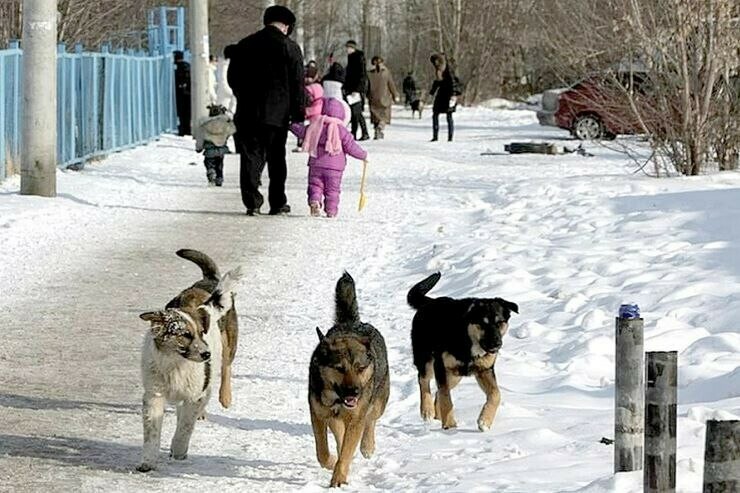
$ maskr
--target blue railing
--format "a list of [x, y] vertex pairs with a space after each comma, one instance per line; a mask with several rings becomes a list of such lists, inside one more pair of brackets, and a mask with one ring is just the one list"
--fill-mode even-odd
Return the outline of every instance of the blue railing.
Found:
[[[165, 132], [174, 130], [177, 126], [174, 91], [174, 73], [171, 55], [153, 56], [140, 52], [118, 50], [113, 52], [105, 46], [98, 52], [85, 52], [81, 46], [76, 46], [73, 53], [69, 53], [63, 45], [59, 45], [57, 68], [57, 138], [58, 162], [61, 167], [81, 163], [93, 157], [142, 144]], [[0, 50], [0, 179], [5, 178], [7, 170], [18, 172], [20, 167], [22, 79], [22, 53], [16, 42], [6, 50]]]

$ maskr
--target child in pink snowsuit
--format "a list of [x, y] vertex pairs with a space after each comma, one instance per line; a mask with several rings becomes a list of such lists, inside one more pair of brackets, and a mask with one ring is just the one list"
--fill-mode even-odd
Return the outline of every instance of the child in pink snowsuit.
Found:
[[367, 152], [360, 147], [346, 128], [344, 123], [345, 111], [341, 101], [331, 98], [324, 98], [321, 115], [313, 119], [308, 126], [295, 123], [291, 126], [291, 130], [296, 136], [304, 141], [304, 150], [309, 152], [308, 201], [312, 216], [318, 216], [322, 201], [327, 217], [335, 217], [338, 212], [339, 199], [343, 172], [346, 166], [346, 154], [363, 161], [367, 158]]

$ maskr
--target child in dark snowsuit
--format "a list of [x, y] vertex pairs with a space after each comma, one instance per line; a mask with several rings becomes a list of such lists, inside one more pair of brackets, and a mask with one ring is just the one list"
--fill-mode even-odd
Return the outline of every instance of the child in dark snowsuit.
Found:
[[296, 123], [291, 126], [291, 131], [298, 137], [304, 140], [304, 149], [309, 153], [308, 200], [311, 216], [319, 216], [322, 201], [327, 217], [335, 217], [338, 213], [339, 198], [341, 190], [341, 183], [343, 172], [346, 166], [346, 154], [363, 161], [367, 158], [367, 152], [359, 146], [345, 126], [345, 109], [341, 101], [333, 98], [323, 98], [322, 114], [314, 118], [308, 126]]
[[196, 143], [196, 152], [204, 152], [204, 163], [209, 185], [222, 186], [223, 182], [223, 165], [224, 155], [229, 153], [226, 140], [236, 132], [236, 128], [232, 120], [226, 113], [226, 108], [219, 105], [212, 105], [208, 107], [209, 111], [209, 116], [200, 122], [198, 136]]

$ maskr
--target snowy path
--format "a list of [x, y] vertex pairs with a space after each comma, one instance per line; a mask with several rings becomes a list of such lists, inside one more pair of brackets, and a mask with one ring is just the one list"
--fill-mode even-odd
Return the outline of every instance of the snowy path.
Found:
[[[360, 167], [354, 162], [346, 172], [340, 218], [334, 221], [304, 217], [304, 155], [290, 155], [289, 197], [298, 218], [243, 217], [236, 182], [236, 157], [227, 160], [227, 187], [205, 189], [202, 167], [186, 165], [195, 158], [184, 141], [169, 137], [147, 148], [127, 151], [81, 173], [59, 173], [61, 198], [54, 201], [18, 197], [13, 181], [0, 185], [0, 320], [5, 333], [0, 357], [0, 491], [177, 491], [195, 487], [207, 491], [322, 491], [330, 476], [316, 464], [306, 399], [308, 359], [316, 341], [314, 326], [330, 326], [333, 285], [344, 268], [357, 279], [362, 317], [382, 330], [390, 350], [392, 399], [378, 429], [378, 452], [372, 460], [354, 459], [349, 491], [630, 491], [636, 477], [611, 480], [612, 449], [598, 441], [613, 434], [613, 313], [621, 301], [635, 300], [644, 308], [647, 350], [680, 350], [679, 491], [699, 491], [704, 418], [740, 414], [740, 174], [656, 180], [634, 175], [624, 157], [599, 147], [591, 149], [597, 156], [480, 156], [483, 150], [501, 151], [508, 141], [564, 137], [564, 133], [537, 127], [532, 112], [478, 109], [458, 114], [459, 142], [427, 144], [429, 122], [412, 121], [401, 111], [384, 142], [368, 143], [371, 162], [368, 209], [355, 213]], [[241, 262], [249, 273], [238, 298], [241, 329], [232, 409], [224, 410], [212, 401], [208, 422], [198, 424], [186, 462], [164, 460], [159, 471], [148, 476], [135, 473], [141, 439], [140, 420], [139, 347], [145, 327], [136, 314], [159, 306], [197, 278], [197, 270], [172, 253], [183, 246], [205, 250], [225, 269]], [[407, 288], [436, 269], [444, 274], [433, 294], [502, 296], [520, 304], [497, 366], [503, 403], [491, 433], [478, 433], [475, 421], [484, 397], [473, 380], [465, 380], [453, 393], [460, 428], [446, 433], [418, 418], [418, 391], [408, 343], [412, 312], [404, 305]], [[174, 414], [165, 417], [164, 448], [173, 432]]]

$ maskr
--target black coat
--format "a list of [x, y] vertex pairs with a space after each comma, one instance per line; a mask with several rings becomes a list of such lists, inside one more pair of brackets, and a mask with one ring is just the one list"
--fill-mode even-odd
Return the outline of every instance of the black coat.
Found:
[[364, 52], [357, 50], [348, 55], [344, 86], [343, 87], [345, 94], [357, 92], [364, 96], [368, 88], [368, 82], [366, 62]]
[[190, 64], [184, 61], [177, 61], [175, 64], [175, 77], [176, 93], [177, 97], [189, 98], [191, 94], [191, 85]]
[[417, 89], [415, 80], [410, 74], [404, 78], [403, 83], [403, 93], [409, 96], [413, 96]]
[[262, 125], [267, 125], [286, 128], [291, 121], [300, 122], [304, 121], [305, 95], [303, 80], [304, 76], [303, 58], [300, 48], [296, 43], [273, 26], [268, 26], [263, 29], [241, 40], [230, 53], [231, 58], [227, 75], [227, 80], [237, 99], [237, 111], [234, 119], [238, 129]]
[[441, 80], [435, 79], [433, 83], [430, 95], [434, 96], [433, 109], [433, 113], [445, 113], [454, 111], [454, 108], [450, 108], [450, 101], [457, 91], [454, 77], [448, 67], [443, 73]]

